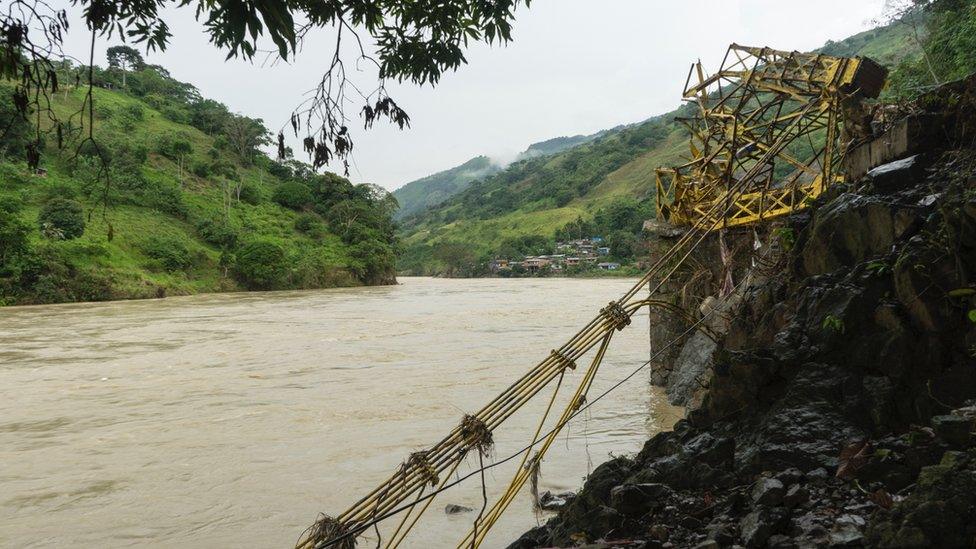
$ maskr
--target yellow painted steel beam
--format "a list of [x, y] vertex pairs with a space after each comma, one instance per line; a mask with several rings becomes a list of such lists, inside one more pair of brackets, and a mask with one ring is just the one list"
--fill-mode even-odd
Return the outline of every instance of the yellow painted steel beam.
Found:
[[[878, 95], [887, 73], [869, 58], [846, 58], [731, 44], [718, 71], [708, 76], [699, 61], [690, 68], [683, 97], [699, 106], [696, 117], [680, 120], [689, 130], [690, 159], [678, 167], [657, 169], [655, 176], [658, 217], [678, 226], [696, 224], [720, 200], [734, 204], [721, 220], [712, 220], [716, 228], [746, 225], [785, 215], [805, 206], [835, 182], [844, 180], [837, 174], [843, 156], [855, 136], [845, 126], [843, 107]], [[726, 192], [735, 186], [735, 196]]]

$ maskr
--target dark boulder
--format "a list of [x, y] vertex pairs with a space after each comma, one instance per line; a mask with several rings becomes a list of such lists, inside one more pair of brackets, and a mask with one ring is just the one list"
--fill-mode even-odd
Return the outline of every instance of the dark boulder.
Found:
[[[887, 254], [897, 238], [903, 236], [896, 232], [895, 217], [897, 210], [886, 198], [848, 193], [840, 196], [816, 212], [801, 253], [803, 270], [809, 276], [833, 272], [842, 267], [850, 267], [871, 258]], [[900, 221], [898, 226], [903, 229], [912, 225]]]
[[773, 477], [783, 483], [784, 486], [789, 487], [802, 480], [804, 476], [801, 470], [794, 467], [790, 467], [778, 472]]
[[976, 514], [976, 450], [969, 450], [968, 453], [947, 451], [939, 464], [923, 468], [918, 477], [917, 487], [906, 499], [895, 504], [891, 510], [882, 510], [867, 528], [867, 543], [872, 546], [883, 547], [971, 547], [976, 539], [976, 523], [973, 519]]
[[778, 505], [781, 503], [786, 492], [782, 482], [774, 478], [761, 478], [756, 483], [752, 491], [752, 499], [755, 504], [773, 506]]
[[740, 533], [742, 541], [747, 547], [763, 547], [771, 536], [781, 532], [788, 523], [788, 517], [781, 509], [759, 508], [744, 517], [740, 522]]
[[808, 489], [801, 485], [797, 484], [790, 487], [785, 494], [782, 501], [783, 505], [791, 509], [804, 504], [810, 499], [810, 493]]
[[828, 536], [828, 541], [832, 547], [862, 546], [864, 538], [863, 529], [866, 523], [865, 519], [858, 515], [849, 514], [838, 517], [831, 530]]
[[565, 492], [554, 494], [549, 491], [544, 491], [539, 497], [539, 507], [544, 510], [551, 511], [555, 511], [561, 509], [573, 501], [576, 497], [576, 492]]
[[877, 190], [889, 193], [899, 191], [915, 185], [924, 180], [926, 176], [923, 164], [918, 154], [910, 157], [888, 163], [877, 167], [869, 171], [868, 175]]
[[971, 443], [972, 435], [974, 428], [974, 421], [969, 418], [951, 414], [947, 415], [934, 416], [931, 421], [932, 426], [936, 434], [952, 447], [959, 448], [967, 448]]
[[509, 545], [506, 549], [533, 549], [546, 545], [549, 535], [548, 530], [546, 526], [539, 526], [525, 533], [514, 542]]
[[656, 483], [646, 484], [626, 484], [612, 488], [610, 495], [610, 506], [626, 516], [636, 517], [644, 514], [670, 497], [673, 492], [667, 485]]

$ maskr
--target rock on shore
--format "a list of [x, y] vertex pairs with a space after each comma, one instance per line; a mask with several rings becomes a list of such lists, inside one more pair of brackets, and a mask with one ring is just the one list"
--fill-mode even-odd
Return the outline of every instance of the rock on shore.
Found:
[[709, 350], [704, 393], [674, 430], [654, 436], [636, 456], [615, 458], [596, 468], [578, 494], [544, 525], [522, 535], [510, 548], [587, 546], [592, 547], [973, 547], [976, 540], [976, 277], [976, 153], [972, 146], [976, 124], [976, 79], [933, 91], [922, 105], [938, 118], [946, 136], [915, 158], [874, 172], [862, 181], [837, 187], [806, 212], [789, 218], [785, 228], [795, 237], [772, 276], [748, 288], [715, 350]]

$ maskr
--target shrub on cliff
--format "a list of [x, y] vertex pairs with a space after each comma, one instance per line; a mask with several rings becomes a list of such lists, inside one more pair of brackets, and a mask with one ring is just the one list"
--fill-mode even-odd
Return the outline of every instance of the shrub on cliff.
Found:
[[80, 237], [84, 233], [85, 225], [84, 215], [82, 205], [76, 201], [62, 198], [56, 198], [47, 202], [42, 208], [38, 217], [39, 228], [45, 237], [55, 240], [68, 240]]
[[293, 181], [282, 184], [276, 189], [273, 195], [273, 200], [280, 205], [289, 209], [298, 210], [303, 208], [313, 202], [313, 196], [311, 191], [305, 184]]
[[238, 240], [238, 232], [236, 228], [227, 221], [218, 217], [211, 219], [205, 219], [197, 223], [196, 228], [197, 232], [204, 241], [224, 249], [230, 249], [236, 247]]
[[193, 257], [190, 251], [182, 240], [171, 236], [163, 235], [154, 235], [145, 241], [142, 247], [147, 256], [158, 262], [163, 269], [170, 272], [179, 271], [189, 268], [193, 263]]
[[287, 271], [286, 253], [280, 245], [268, 240], [255, 240], [245, 244], [236, 252], [235, 274], [239, 282], [250, 289], [269, 289], [281, 285], [282, 279]]
[[324, 230], [324, 227], [320, 218], [316, 215], [312, 213], [302, 213], [295, 221], [294, 226], [296, 230], [312, 237], [320, 237]]
[[354, 260], [350, 263], [350, 267], [361, 281], [368, 284], [380, 284], [387, 283], [394, 278], [395, 268], [394, 254], [390, 245], [374, 240], [365, 240], [350, 247], [350, 254]]
[[248, 182], [243, 182], [240, 189], [239, 196], [240, 201], [248, 204], [255, 205], [259, 204], [263, 199], [261, 191], [254, 183]]
[[30, 244], [28, 238], [30, 227], [18, 216], [22, 208], [19, 202], [4, 196], [0, 201], [0, 278], [17, 274], [19, 260], [30, 251]]

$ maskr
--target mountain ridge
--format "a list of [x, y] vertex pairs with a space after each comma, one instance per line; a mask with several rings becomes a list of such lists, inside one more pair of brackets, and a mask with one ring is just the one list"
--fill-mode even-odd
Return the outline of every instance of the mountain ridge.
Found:
[[472, 182], [503, 170], [513, 162], [555, 154], [595, 139], [613, 129], [586, 135], [560, 136], [531, 144], [510, 162], [494, 161], [490, 155], [481, 155], [474, 157], [459, 165], [407, 183], [392, 191], [400, 206], [393, 218], [398, 221], [408, 218], [442, 202], [462, 191]]

